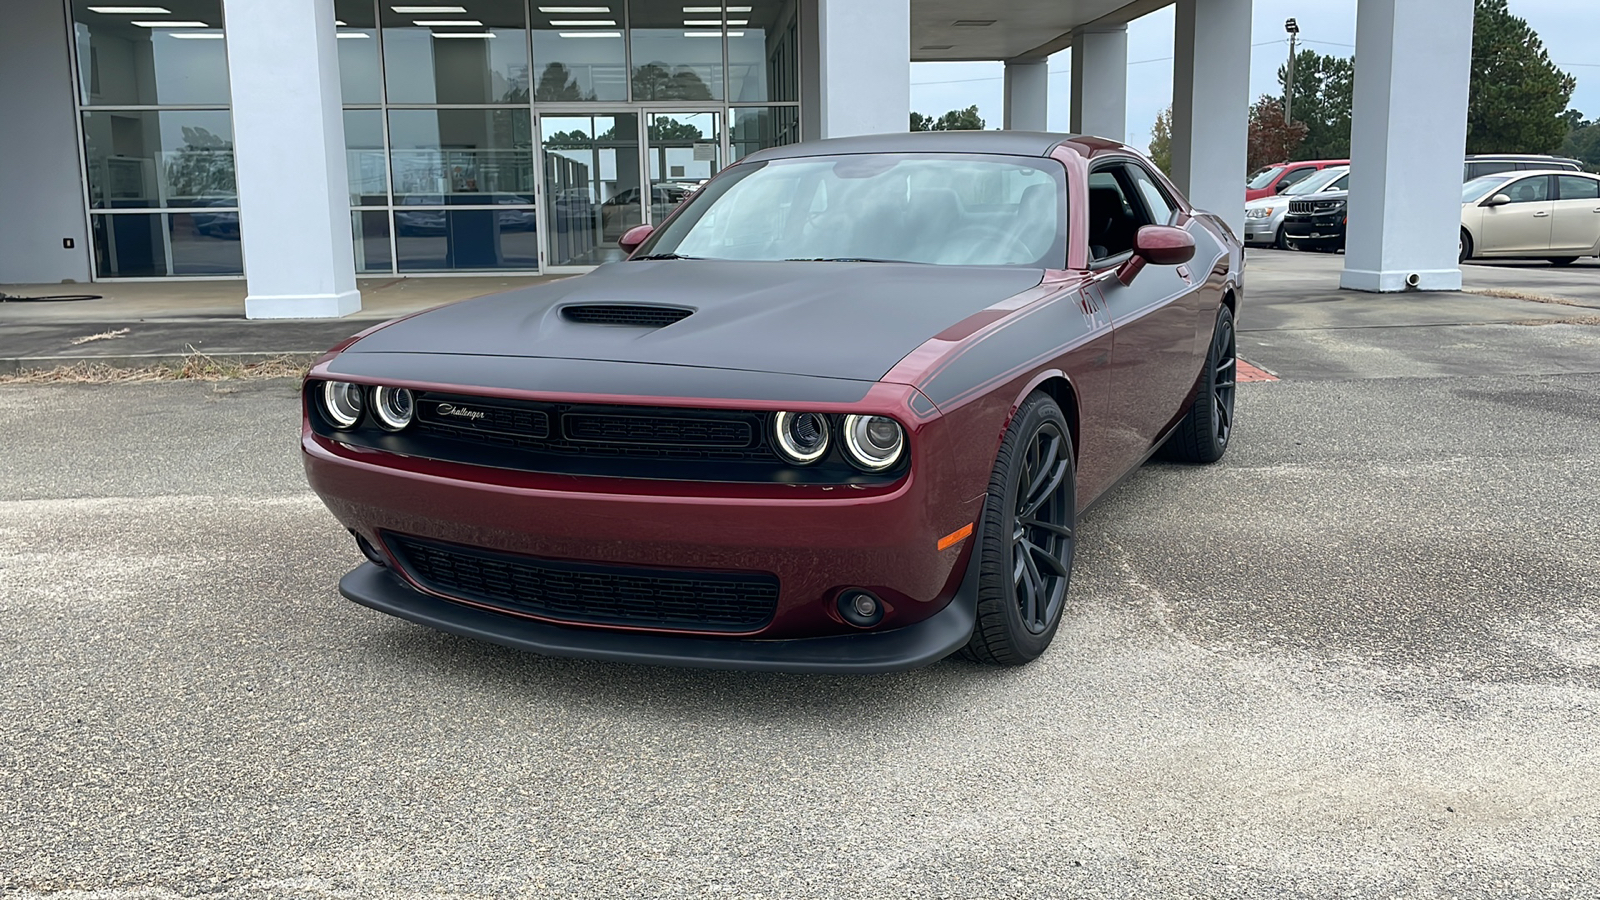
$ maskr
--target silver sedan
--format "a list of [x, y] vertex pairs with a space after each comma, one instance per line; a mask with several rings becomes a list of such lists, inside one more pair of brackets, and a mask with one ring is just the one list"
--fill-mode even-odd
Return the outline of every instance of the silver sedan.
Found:
[[1555, 265], [1568, 265], [1582, 257], [1600, 255], [1600, 176], [1563, 170], [1512, 172], [1481, 177], [1463, 184], [1460, 247], [1460, 260], [1489, 257], [1510, 258], [1543, 258]]
[[1348, 186], [1349, 166], [1330, 166], [1289, 187], [1283, 194], [1260, 198], [1245, 203], [1244, 241], [1248, 244], [1269, 244], [1281, 249], [1286, 248], [1281, 226], [1291, 197], [1326, 191], [1346, 190]]

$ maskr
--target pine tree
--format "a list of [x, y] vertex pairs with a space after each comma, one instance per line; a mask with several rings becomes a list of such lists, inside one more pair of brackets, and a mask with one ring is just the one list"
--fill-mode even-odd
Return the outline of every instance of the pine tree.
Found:
[[1577, 81], [1552, 63], [1539, 37], [1524, 20], [1510, 14], [1506, 0], [1477, 0], [1473, 44], [1472, 78], [1469, 90], [1467, 152], [1472, 153], [1505, 152], [1554, 153], [1559, 151], [1570, 129], [1563, 117]]

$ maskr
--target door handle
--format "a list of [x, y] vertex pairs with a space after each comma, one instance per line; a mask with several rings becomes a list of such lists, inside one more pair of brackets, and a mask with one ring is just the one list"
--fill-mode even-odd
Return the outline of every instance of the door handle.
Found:
[[1550, 213], [1546, 211], [1540, 211], [1532, 213], [1533, 217], [1546, 217], [1550, 215]]

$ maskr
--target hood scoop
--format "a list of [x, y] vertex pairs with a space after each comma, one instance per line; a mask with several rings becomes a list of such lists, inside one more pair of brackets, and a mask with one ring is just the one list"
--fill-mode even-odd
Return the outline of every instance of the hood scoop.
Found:
[[629, 326], [636, 327], [659, 328], [675, 323], [691, 315], [695, 310], [683, 307], [659, 305], [617, 303], [613, 304], [575, 304], [561, 307], [561, 316], [567, 320], [579, 324]]

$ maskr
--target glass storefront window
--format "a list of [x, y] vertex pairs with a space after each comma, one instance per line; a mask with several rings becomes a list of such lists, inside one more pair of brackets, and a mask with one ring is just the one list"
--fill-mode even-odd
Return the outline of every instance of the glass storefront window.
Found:
[[521, 198], [515, 202], [532, 203], [534, 190], [531, 118], [528, 109], [457, 109], [393, 110], [389, 111], [392, 173], [396, 205], [407, 195], [438, 197], [428, 202], [452, 205], [499, 204], [509, 195]]
[[[72, 0], [73, 36], [77, 51], [80, 103], [86, 106], [183, 105], [228, 105], [230, 98], [221, 0], [164, 0], [159, 6], [117, 7], [90, 0]], [[104, 10], [134, 9], [142, 12], [95, 12], [94, 6]]]
[[536, 269], [539, 265], [536, 215], [534, 209], [475, 210], [407, 208], [401, 205], [394, 213], [398, 268], [401, 272], [512, 269]]
[[752, 0], [749, 6], [728, 6], [728, 61], [729, 99], [734, 102], [792, 101], [798, 100], [798, 34], [794, 3], [777, 0]]
[[607, 3], [585, 5], [583, 13], [560, 12], [566, 7], [533, 7], [533, 48], [535, 69], [533, 99], [537, 102], [626, 101], [628, 97], [624, 10], [623, 0], [611, 0]]
[[335, 0], [335, 5], [342, 98], [344, 104], [378, 104], [382, 102], [382, 72], [379, 42], [377, 37], [375, 4], [368, 0]]
[[387, 184], [388, 179], [384, 152], [382, 111], [374, 109], [347, 110], [343, 113], [350, 198], [351, 206], [383, 206], [388, 204]]
[[732, 125], [730, 131], [730, 158], [735, 161], [758, 150], [799, 142], [799, 106], [773, 106], [769, 107], [744, 107], [731, 109]]
[[390, 214], [387, 210], [367, 211], [352, 211], [352, 227], [356, 271], [363, 273], [387, 273], [393, 270], [389, 233], [389, 220]]
[[639, 116], [633, 113], [591, 115], [542, 115], [545, 174], [546, 217], [551, 266], [587, 266], [624, 258], [617, 241], [626, 230], [643, 221], [639, 151]]
[[160, 214], [91, 215], [97, 271], [101, 277], [157, 277], [168, 275]]
[[529, 67], [525, 30], [524, 4], [519, 0], [463, 0], [458, 4], [422, 7], [397, 6], [402, 9], [460, 10], [447, 12], [396, 12], [397, 7], [385, 4], [382, 11], [384, 67], [388, 102], [403, 104], [448, 104], [527, 103], [529, 99]]
[[237, 205], [230, 112], [223, 110], [172, 110], [168, 111], [84, 111], [83, 122], [90, 204], [94, 208], [145, 208]]
[[221, 209], [213, 211], [151, 213], [93, 214], [91, 220], [97, 273], [102, 277], [232, 276], [243, 274], [238, 211]]
[[171, 258], [171, 275], [242, 275], [242, 250], [238, 211], [218, 211], [213, 213], [196, 212], [167, 214], [168, 235]]
[[658, 101], [710, 101], [723, 99], [723, 29], [721, 12], [696, 12], [707, 7], [660, 3], [633, 3], [630, 12], [630, 37], [632, 57], [632, 99], [637, 102]]

